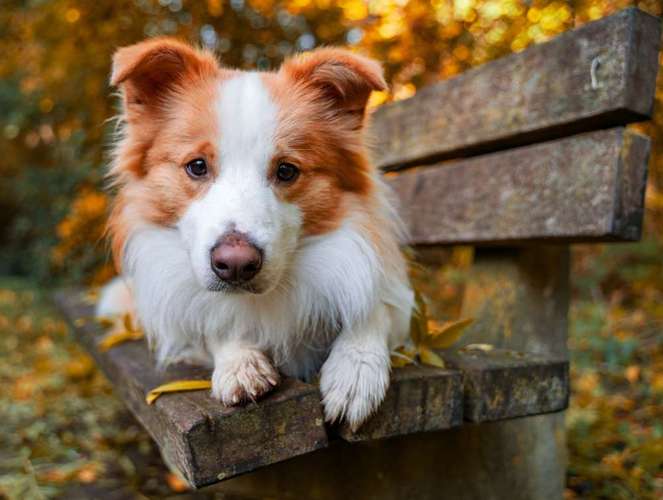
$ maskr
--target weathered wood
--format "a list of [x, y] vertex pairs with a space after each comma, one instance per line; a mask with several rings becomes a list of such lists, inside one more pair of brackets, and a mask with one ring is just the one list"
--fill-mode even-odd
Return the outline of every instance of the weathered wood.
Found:
[[[564, 414], [554, 414], [562, 417], [555, 420], [556, 426], [548, 431], [543, 427], [541, 432], [522, 432], [522, 418], [497, 423], [469, 424], [439, 432], [421, 433], [373, 442], [352, 443], [334, 442], [329, 448], [282, 462], [230, 480], [213, 487], [215, 493], [234, 495], [253, 495], [260, 498], [335, 500], [344, 499], [417, 500], [549, 500], [562, 498], [564, 469], [557, 469], [558, 462], [554, 459], [554, 454], [536, 456], [542, 462], [534, 463], [521, 453], [507, 452], [500, 444], [511, 441], [518, 444], [519, 450], [536, 450], [547, 446], [563, 450], [563, 443], [557, 448], [558, 437], [564, 434]], [[526, 417], [529, 422], [541, 422], [550, 416]], [[552, 483], [558, 483], [545, 489], [538, 486]]]
[[353, 433], [346, 424], [339, 431], [340, 436], [347, 441], [362, 441], [379, 439], [418, 432], [442, 430], [461, 425], [463, 418], [463, 390], [461, 373], [455, 370], [410, 365], [402, 368], [393, 369], [390, 386], [385, 399], [377, 413], [357, 431]]
[[461, 350], [442, 355], [449, 366], [463, 371], [464, 403], [463, 416], [465, 420], [477, 423], [552, 412], [563, 410], [568, 406], [569, 390], [569, 361], [503, 349], [481, 350]]
[[551, 41], [489, 63], [446, 81], [421, 89], [414, 97], [377, 108], [372, 118], [371, 133], [376, 145], [373, 157], [376, 165], [386, 170], [447, 159], [478, 154], [647, 119], [652, 115], [660, 38], [660, 20], [634, 8], [629, 8], [614, 15], [562, 34]]
[[[318, 387], [286, 378], [279, 388], [258, 403], [241, 408], [226, 408], [210, 398], [206, 391], [187, 392], [161, 396], [152, 406], [145, 404], [145, 396], [149, 390], [168, 381], [187, 379], [210, 379], [209, 369], [179, 364], [160, 372], [155, 369], [150, 353], [144, 341], [122, 343], [106, 352], [99, 352], [97, 345], [104, 332], [92, 318], [93, 307], [85, 302], [80, 292], [61, 292], [56, 299], [80, 341], [94, 357], [129, 408], [157, 442], [165, 461], [196, 487], [207, 485], [327, 446], [328, 441], [322, 415]], [[504, 411], [499, 415], [500, 405], [490, 406], [480, 418], [507, 418], [557, 410], [559, 405], [551, 404], [567, 396], [568, 385], [562, 385], [557, 392], [538, 398], [530, 396], [538, 389], [556, 387], [557, 372], [549, 369], [551, 361], [545, 358], [512, 353], [519, 361], [510, 363], [493, 359], [463, 361], [450, 353], [448, 370], [416, 365], [394, 369], [388, 393], [378, 412], [354, 433], [345, 424], [334, 430], [334, 435], [350, 442], [374, 440], [421, 432], [437, 431], [460, 426], [463, 420], [463, 408], [474, 408], [478, 401], [492, 401], [498, 389], [502, 391]], [[518, 382], [517, 391], [509, 392], [508, 382]], [[538, 375], [530, 380], [522, 376], [522, 371]], [[463, 380], [471, 384], [469, 389], [463, 389]]]
[[104, 332], [92, 319], [93, 307], [82, 302], [80, 294], [60, 293], [56, 299], [79, 340], [93, 356], [129, 408], [158, 444], [165, 461], [182, 474], [193, 487], [200, 487], [283, 460], [327, 446], [327, 438], [321, 410], [319, 393], [316, 387], [291, 379], [285, 379], [277, 390], [259, 402], [242, 408], [225, 408], [203, 391], [163, 395], [152, 405], [146, 405], [145, 396], [149, 390], [168, 381], [186, 379], [210, 379], [209, 370], [182, 365], [174, 366], [163, 372], [156, 371], [145, 341], [127, 342], [102, 353], [97, 348], [97, 342]]
[[649, 139], [621, 127], [578, 135], [572, 137], [405, 172], [388, 176], [388, 181], [400, 200], [404, 219], [410, 231], [411, 243], [417, 245], [473, 243], [477, 244], [512, 243], [536, 240], [554, 240], [558, 242], [636, 240], [641, 234]]
[[[466, 282], [461, 317], [475, 317], [475, 321], [467, 330], [459, 344], [486, 343], [500, 349], [510, 349], [537, 354], [557, 360], [568, 360], [566, 341], [568, 325], [570, 255], [568, 245], [532, 245], [524, 248], [476, 249], [472, 268]], [[564, 426], [564, 411], [549, 414], [502, 421], [461, 426], [456, 444], [448, 452], [464, 458], [457, 463], [457, 472], [469, 481], [476, 477], [488, 479], [485, 483], [476, 484], [470, 498], [504, 498], [530, 500], [563, 498], [566, 468], [566, 448]], [[467, 446], [462, 443], [471, 443], [472, 453], [466, 453]], [[506, 470], [502, 464], [510, 464]]]

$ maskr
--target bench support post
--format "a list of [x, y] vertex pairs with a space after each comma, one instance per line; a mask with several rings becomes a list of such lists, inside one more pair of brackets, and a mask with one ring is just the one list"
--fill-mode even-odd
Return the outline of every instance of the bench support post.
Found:
[[[517, 249], [477, 250], [473, 269], [466, 289], [462, 316], [478, 318], [472, 329], [465, 337], [464, 343], [486, 343], [500, 347], [567, 358], [567, 316], [569, 301], [569, 246], [533, 246]], [[477, 482], [468, 498], [502, 498], [543, 499], [562, 498], [565, 484], [566, 460], [566, 444], [563, 412], [464, 427], [457, 431], [463, 436], [455, 453], [465, 458], [459, 460], [459, 466], [465, 469], [466, 479]]]

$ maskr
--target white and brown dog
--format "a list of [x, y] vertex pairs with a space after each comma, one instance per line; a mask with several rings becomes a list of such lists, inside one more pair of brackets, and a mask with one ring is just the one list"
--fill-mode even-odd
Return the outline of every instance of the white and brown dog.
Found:
[[109, 224], [113, 255], [122, 275], [103, 290], [97, 314], [106, 315], [135, 311], [155, 350], [159, 364], [185, 360], [213, 365], [212, 394], [224, 404], [235, 405], [261, 397], [279, 383], [279, 373], [307, 379], [319, 372], [326, 418], [330, 421], [344, 419], [355, 429], [377, 409], [389, 385], [390, 350], [407, 339], [414, 298], [399, 247], [400, 226], [378, 174], [367, 159], [364, 143], [366, 104], [372, 90], [386, 88], [381, 68], [376, 62], [341, 49], [325, 48], [291, 58], [276, 72], [247, 72], [221, 67], [212, 55], [172, 39], [158, 38], [120, 49], [114, 56], [111, 83], [122, 91], [121, 133], [116, 144], [110, 176], [118, 191]]

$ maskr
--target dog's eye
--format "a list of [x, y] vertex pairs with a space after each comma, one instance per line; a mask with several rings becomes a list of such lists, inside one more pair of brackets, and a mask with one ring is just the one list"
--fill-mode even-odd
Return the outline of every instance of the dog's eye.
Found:
[[202, 177], [206, 175], [208, 171], [206, 161], [200, 158], [198, 158], [191, 161], [186, 164], [186, 171], [189, 176], [193, 178], [198, 178]]
[[284, 182], [292, 182], [296, 179], [299, 174], [299, 169], [294, 165], [290, 163], [284, 162], [280, 162], [277, 168], [276, 176], [279, 181]]

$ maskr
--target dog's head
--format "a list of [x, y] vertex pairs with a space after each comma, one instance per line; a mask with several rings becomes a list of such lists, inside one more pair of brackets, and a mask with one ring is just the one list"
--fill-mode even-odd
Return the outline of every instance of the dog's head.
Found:
[[332, 231], [339, 226], [352, 199], [369, 197], [373, 189], [373, 175], [364, 154], [362, 134], [367, 100], [371, 91], [386, 87], [379, 64], [341, 49], [324, 48], [287, 60], [276, 73], [245, 72], [220, 67], [214, 57], [173, 39], [153, 39], [118, 50], [114, 57], [111, 83], [122, 90], [124, 126], [123, 136], [116, 147], [111, 175], [120, 188], [109, 225], [116, 262], [120, 263], [125, 245], [133, 229], [145, 223], [177, 229], [189, 254], [193, 271], [201, 286], [211, 290], [265, 292], [277, 287], [303, 238]]

